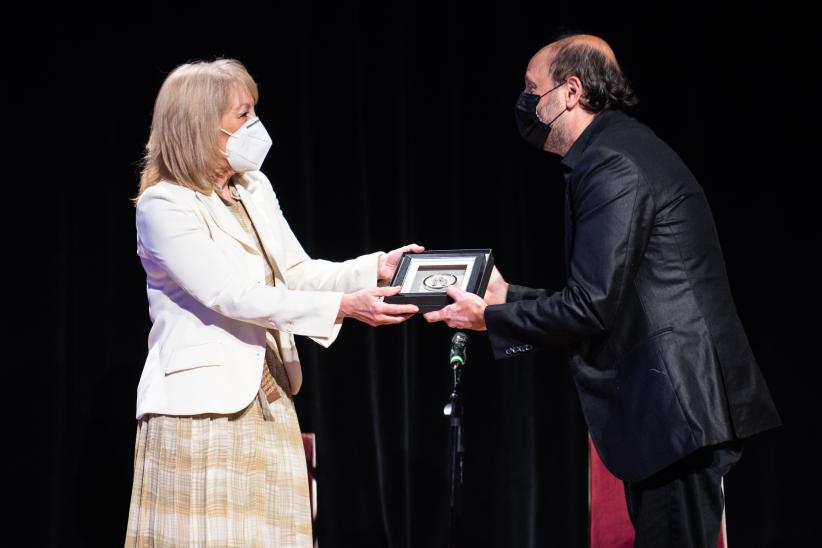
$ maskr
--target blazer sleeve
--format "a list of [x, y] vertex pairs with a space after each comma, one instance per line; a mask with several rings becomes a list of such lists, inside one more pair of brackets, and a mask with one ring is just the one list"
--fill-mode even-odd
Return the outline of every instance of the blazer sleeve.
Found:
[[366, 288], [376, 287], [378, 274], [378, 258], [381, 252], [376, 252], [341, 262], [336, 262], [320, 259], [312, 259], [305, 252], [284, 217], [280, 214], [281, 227], [286, 239], [286, 275], [289, 289], [295, 290], [334, 291], [345, 293], [351, 293]]
[[155, 186], [145, 192], [137, 204], [136, 217], [138, 254], [168, 275], [180, 288], [202, 304], [229, 318], [256, 324], [264, 327], [306, 336], [330, 337], [333, 333], [342, 293], [325, 291], [290, 291], [285, 287], [271, 286], [258, 282], [232, 266], [226, 259], [218, 245], [213, 242], [194, 210], [173, 193]]
[[654, 207], [652, 193], [632, 161], [620, 153], [607, 149], [592, 149], [586, 152], [588, 159], [582, 172], [569, 187], [575, 220], [573, 242], [569, 262], [570, 270], [566, 285], [562, 290], [529, 299], [486, 307], [485, 320], [495, 358], [500, 359], [547, 344], [573, 344], [605, 332], [609, 329], [620, 306], [626, 285], [630, 283], [645, 248], [654, 216]]
[[311, 258], [305, 251], [284, 216], [275, 193], [269, 180], [260, 171], [254, 174], [257, 179], [256, 183], [263, 186], [272, 211], [282, 233], [285, 250], [285, 273], [289, 289], [304, 291], [330, 291], [350, 293], [363, 289], [377, 286], [378, 266], [378, 258], [383, 252], [376, 252], [345, 261], [339, 262]]
[[[377, 286], [378, 258], [381, 252], [377, 252], [341, 262], [335, 262], [319, 259], [313, 259], [309, 257], [294, 234], [283, 214], [275, 197], [276, 214], [279, 220], [286, 247], [286, 276], [288, 289], [297, 293], [310, 292], [330, 292], [350, 293], [366, 288]], [[341, 330], [342, 322], [338, 322], [332, 326], [331, 332], [324, 336], [311, 336], [312, 340], [324, 347], [328, 347], [335, 341]]]

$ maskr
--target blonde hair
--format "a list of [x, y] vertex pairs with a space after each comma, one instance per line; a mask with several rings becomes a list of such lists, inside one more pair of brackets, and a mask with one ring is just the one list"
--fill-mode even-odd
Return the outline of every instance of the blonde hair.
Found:
[[237, 89], [246, 89], [256, 104], [258, 97], [257, 85], [241, 63], [232, 59], [218, 59], [210, 62], [201, 61], [180, 65], [170, 73], [162, 85], [155, 102], [149, 139], [146, 145], [137, 200], [146, 189], [163, 180], [167, 180], [207, 194], [213, 190], [215, 174], [224, 164], [225, 155], [219, 145], [218, 137], [221, 117], [229, 106], [233, 95]]

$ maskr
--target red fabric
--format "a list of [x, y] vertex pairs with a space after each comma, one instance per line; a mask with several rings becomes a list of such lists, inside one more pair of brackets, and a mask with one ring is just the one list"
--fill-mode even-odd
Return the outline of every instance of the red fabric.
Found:
[[589, 504], [590, 548], [633, 548], [634, 532], [627, 510], [622, 480], [618, 479], [607, 470], [589, 438]]
[[[589, 437], [589, 522], [590, 548], [632, 548], [634, 540], [634, 531], [627, 512], [623, 485], [622, 481], [611, 474], [603, 464]], [[725, 521], [723, 513], [720, 538], [718, 544], [718, 548], [725, 548]]]
[[316, 499], [317, 495], [316, 474], [316, 457], [315, 434], [311, 433], [302, 433], [302, 439], [305, 451], [309, 488], [309, 493], [311, 504], [312, 527], [314, 538], [314, 544], [317, 545], [317, 535], [316, 520], [317, 514]]

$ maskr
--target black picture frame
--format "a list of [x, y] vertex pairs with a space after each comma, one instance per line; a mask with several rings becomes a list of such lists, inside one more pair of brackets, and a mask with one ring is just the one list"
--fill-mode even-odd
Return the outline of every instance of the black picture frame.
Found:
[[438, 310], [453, 302], [444, 290], [447, 285], [455, 285], [468, 292], [484, 296], [494, 264], [493, 254], [490, 248], [476, 249], [434, 250], [417, 253], [408, 252], [403, 254], [390, 285], [404, 287], [398, 295], [385, 297], [384, 301], [393, 304], [413, 304], [419, 307], [421, 313]]

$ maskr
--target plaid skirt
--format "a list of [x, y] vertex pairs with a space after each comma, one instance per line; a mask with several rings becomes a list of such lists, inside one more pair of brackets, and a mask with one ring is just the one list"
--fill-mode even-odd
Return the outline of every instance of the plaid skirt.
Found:
[[262, 388], [248, 408], [232, 415], [207, 415], [181, 416], [147, 415], [138, 422], [135, 448], [134, 477], [125, 547], [312, 547], [312, 537], [309, 494], [304, 448], [292, 399], [286, 395], [269, 403]]

